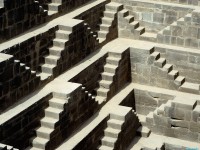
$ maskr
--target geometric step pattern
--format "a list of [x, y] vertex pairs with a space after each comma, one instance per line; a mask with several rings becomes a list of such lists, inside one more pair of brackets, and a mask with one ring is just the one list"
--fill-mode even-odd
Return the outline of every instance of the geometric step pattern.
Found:
[[34, 138], [32, 142], [32, 146], [34, 146], [31, 148], [32, 150], [37, 149], [46, 149], [46, 147], [48, 143], [51, 139], [53, 134], [54, 134], [55, 130], [55, 124], [59, 121], [61, 113], [64, 111], [64, 106], [68, 103], [68, 99], [70, 98], [61, 98], [53, 97], [53, 98], [49, 100], [49, 107], [45, 109], [45, 117], [41, 119], [40, 124], [41, 122], [41, 126], [37, 129], [36, 128], [36, 133], [37, 137]]
[[116, 71], [118, 67], [119, 63], [121, 59], [121, 54], [116, 53], [112, 52], [110, 52], [109, 51], [108, 56], [106, 59], [106, 63], [104, 67], [104, 71], [105, 72], [101, 73], [101, 78], [102, 78], [99, 82], [99, 89], [98, 87], [97, 92], [96, 101], [100, 104], [101, 104], [107, 100], [108, 95], [110, 91], [110, 87], [112, 86], [114, 80], [115, 74], [116, 76]]
[[141, 40], [153, 42], [157, 42], [157, 34], [156, 33], [146, 32], [144, 33], [141, 35], [140, 35], [139, 39]]
[[124, 110], [124, 112], [121, 112], [121, 113], [117, 111], [110, 114], [110, 118], [107, 122], [107, 127], [104, 131], [104, 136], [101, 140], [101, 146], [97, 149], [102, 150], [112, 150], [116, 148], [117, 147], [115, 147], [120, 134], [123, 128], [124, 123], [128, 120], [125, 119], [132, 114], [132, 110], [130, 109], [126, 109], [128, 110]]
[[48, 4], [48, 15], [50, 16], [57, 13], [61, 10], [62, 4], [62, 0], [51, 0], [52, 2]]
[[134, 16], [129, 14], [129, 11], [126, 9], [122, 9], [119, 13], [119, 17], [120, 21], [124, 23], [124, 26], [129, 26], [130, 30], [133, 30], [130, 32], [134, 32], [131, 34], [134, 34], [135, 39], [138, 39], [140, 36], [141, 35], [144, 33], [145, 33], [145, 28], [141, 26], [140, 26], [139, 22], [135, 20]]
[[192, 83], [188, 82], [186, 82], [186, 80], [184, 76], [180, 76], [178, 70], [174, 70], [172, 64], [168, 64], [165, 58], [161, 57], [161, 54], [159, 52], [153, 51], [152, 51], [150, 55], [150, 57], [153, 61], [155, 66], [156, 66], [162, 70], [162, 71], [166, 72], [168, 78], [174, 81], [174, 82], [178, 87], [180, 91], [184, 91], [185, 92], [199, 94], [200, 86], [199, 84]]
[[57, 67], [57, 64], [60, 58], [61, 58], [61, 54], [65, 49], [66, 44], [68, 41], [72, 32], [73, 31], [69, 28], [62, 25], [59, 25], [59, 29], [60, 30], [56, 31], [56, 37], [53, 41], [53, 45], [50, 49], [49, 47], [49, 55], [48, 55], [44, 57], [45, 61], [45, 65], [44, 63], [41, 67], [42, 72], [37, 75], [40, 76], [42, 81], [43, 81], [52, 76], [53, 75], [54, 75], [55, 68]]
[[15, 148], [14, 148], [11, 146], [0, 143], [0, 150], [19, 150]]
[[148, 128], [144, 126], [140, 126], [137, 130], [137, 135], [143, 137], [149, 137], [149, 136], [151, 132], [152, 131]]
[[112, 26], [112, 24], [116, 17], [117, 12], [123, 9], [123, 5], [118, 3], [113, 2], [109, 2], [111, 3], [106, 4], [103, 18], [101, 19], [100, 30], [99, 32], [98, 30], [98, 35], [99, 43], [101, 43], [106, 40], [107, 34], [109, 33], [110, 29]]

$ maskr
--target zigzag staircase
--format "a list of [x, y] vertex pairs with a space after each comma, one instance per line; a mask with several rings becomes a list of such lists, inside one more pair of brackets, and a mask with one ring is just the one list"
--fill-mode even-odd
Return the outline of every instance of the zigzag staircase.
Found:
[[48, 4], [48, 15], [50, 16], [57, 13], [61, 10], [62, 4], [62, 0], [51, 0], [51, 3]]
[[100, 150], [114, 150], [112, 149], [119, 150], [123, 150], [128, 148], [128, 146], [135, 137], [136, 135], [136, 130], [138, 129], [139, 125], [139, 120], [135, 112], [130, 107], [118, 106], [113, 106], [112, 112], [110, 114], [110, 118], [107, 122], [107, 127], [104, 131], [104, 135], [101, 140], [101, 145], [97, 148]]
[[43, 80], [43, 81], [53, 76], [55, 72], [55, 69], [61, 56], [62, 51], [66, 50], [65, 49], [66, 44], [68, 41], [73, 30], [68, 27], [63, 25], [59, 25], [59, 29], [60, 30], [56, 31], [56, 37], [53, 41], [53, 45], [50, 49], [49, 47], [49, 55], [45, 56], [45, 65], [44, 63], [41, 67], [42, 72], [37, 76], [41, 76], [41, 80]]
[[164, 72], [165, 72], [168, 78], [174, 81], [175, 85], [176, 85], [178, 90], [183, 91], [190, 93], [192, 93], [199, 94], [200, 86], [199, 84], [198, 84], [187, 82], [184, 76], [180, 76], [179, 73], [179, 71], [174, 69], [172, 64], [168, 64], [166, 60], [167, 59], [160, 56], [162, 55], [158, 52], [154, 51], [154, 49], [151, 51], [150, 58], [151, 59], [153, 60], [153, 64], [156, 66]]
[[119, 22], [120, 22], [119, 24], [120, 28], [124, 28], [124, 26], [128, 26], [126, 28], [130, 29], [131, 35], [132, 35], [134, 39], [138, 39], [140, 35], [144, 33], [145, 32], [145, 28], [141, 26], [140, 26], [139, 22], [135, 20], [134, 16], [129, 14], [129, 11], [126, 9], [121, 9], [123, 10], [119, 11]]
[[117, 12], [123, 9], [123, 5], [118, 3], [112, 2], [110, 4], [109, 2], [106, 6], [105, 5], [106, 9], [104, 12], [104, 17], [101, 19], [100, 30], [98, 33], [99, 44], [100, 43], [101, 43], [106, 40], [107, 36], [110, 32], [111, 29], [113, 25], [113, 23], [117, 18]]
[[104, 72], [101, 74], [102, 80], [100, 80], [99, 85], [99, 89], [98, 87], [97, 91], [96, 102], [97, 100], [99, 104], [101, 104], [110, 98], [110, 92], [112, 83], [113, 85], [115, 75], [120, 61], [121, 59], [121, 55], [111, 52], [110, 53], [109, 51], [108, 56], [106, 59], [106, 63], [104, 67]]
[[47, 149], [49, 141], [52, 139], [52, 135], [56, 133], [57, 129], [56, 128], [56, 124], [58, 124], [60, 117], [64, 110], [64, 106], [68, 103], [69, 98], [65, 97], [56, 96], [56, 95], [51, 99], [49, 101], [49, 107], [45, 109], [45, 117], [41, 119], [41, 127], [39, 127], [36, 131], [37, 137], [33, 139], [32, 144], [33, 147], [30, 149]]

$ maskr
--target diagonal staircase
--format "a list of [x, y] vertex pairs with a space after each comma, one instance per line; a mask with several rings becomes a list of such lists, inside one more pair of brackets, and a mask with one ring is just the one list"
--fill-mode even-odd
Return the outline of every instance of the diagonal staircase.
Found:
[[57, 130], [56, 128], [56, 124], [59, 122], [60, 116], [64, 110], [64, 106], [68, 103], [68, 98], [64, 97], [56, 96], [56, 95], [51, 99], [49, 101], [49, 107], [45, 109], [45, 117], [40, 121], [41, 123], [41, 127], [39, 127], [36, 131], [36, 135], [38, 136], [34, 138], [32, 142], [32, 146], [34, 146], [30, 149], [34, 150], [35, 149], [47, 149], [49, 141], [51, 140], [53, 135], [55, 134]]
[[166, 60], [167, 59], [160, 56], [162, 55], [158, 52], [154, 51], [152, 51], [150, 55], [150, 59], [153, 60], [154, 65], [161, 69], [162, 71], [166, 73], [167, 77], [171, 80], [173, 80], [175, 84], [180, 91], [184, 91], [185, 92], [199, 94], [200, 86], [199, 84], [187, 82], [184, 76], [179, 75], [179, 71], [174, 69], [172, 64], [168, 64]]
[[108, 56], [106, 60], [106, 63], [104, 67], [104, 71], [101, 75], [102, 79], [99, 83], [99, 88], [97, 90], [96, 102], [97, 100], [99, 104], [101, 104], [107, 100], [110, 96], [109, 96], [111, 88], [112, 83], [113, 84], [117, 68], [118, 68], [119, 63], [121, 59], [121, 55], [118, 54], [118, 55], [112, 52], [109, 52]]
[[141, 26], [140, 25], [139, 21], [136, 21], [133, 15], [130, 15], [128, 10], [126, 9], [121, 9], [123, 10], [119, 11], [118, 18], [119, 16], [119, 24], [118, 24], [120, 28], [124, 28], [124, 26], [130, 30], [126, 32], [129, 32], [129, 35], [128, 33], [124, 33], [126, 34], [121, 36], [125, 37], [130, 36], [135, 39], [139, 39], [140, 35], [143, 35], [141, 34], [145, 33], [145, 28]]
[[50, 16], [57, 13], [61, 10], [62, 6], [62, 0], [52, 0], [52, 2], [48, 4], [48, 15]]
[[112, 2], [110, 4], [109, 2], [106, 6], [105, 5], [106, 9], [104, 12], [104, 17], [101, 19], [100, 30], [98, 33], [99, 44], [100, 43], [101, 43], [106, 40], [107, 36], [109, 33], [112, 27], [112, 25], [115, 19], [116, 21], [117, 17], [117, 12], [123, 9], [123, 5], [118, 3]]
[[50, 49], [49, 47], [49, 55], [48, 55], [44, 57], [45, 61], [45, 65], [44, 63], [41, 67], [42, 72], [37, 75], [40, 76], [42, 81], [43, 81], [49, 78], [54, 75], [56, 67], [58, 62], [61, 57], [62, 52], [65, 50], [66, 43], [67, 43], [69, 39], [72, 32], [72, 30], [66, 26], [62, 25], [59, 25], [59, 29], [60, 30], [56, 31], [56, 37], [53, 41], [53, 45]]

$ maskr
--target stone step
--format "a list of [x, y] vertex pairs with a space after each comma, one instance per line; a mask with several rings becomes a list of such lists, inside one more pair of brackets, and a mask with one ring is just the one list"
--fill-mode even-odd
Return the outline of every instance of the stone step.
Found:
[[139, 28], [139, 22], [137, 21], [133, 21], [133, 22], [129, 24], [135, 29]]
[[121, 10], [118, 14], [122, 17], [125, 17], [129, 15], [129, 11], [126, 9]]
[[97, 149], [102, 150], [113, 150], [113, 148], [112, 147], [104, 146], [106, 145], [102, 145]]
[[190, 93], [199, 94], [200, 86], [199, 84], [192, 83], [188, 82], [184, 82], [183, 85], [180, 86], [180, 91], [186, 92]]
[[52, 0], [53, 4], [54, 3], [62, 4], [63, 0]]
[[39, 73], [35, 76], [40, 76], [40, 80], [42, 81], [46, 80], [52, 76], [52, 74], [46, 73], [40, 72], [42, 73]]
[[100, 44], [101, 43], [105, 41], [105, 38], [98, 38]]
[[57, 31], [56, 32], [56, 38], [65, 40], [69, 40], [71, 33], [71, 31], [59, 30]]
[[112, 81], [101, 80], [99, 83], [100, 87], [104, 88], [109, 89], [112, 83]]
[[101, 74], [102, 80], [111, 81], [112, 82], [115, 74], [113, 73], [104, 72]]
[[184, 25], [185, 23], [184, 18], [181, 18], [177, 20], [177, 25]]
[[110, 18], [114, 18], [116, 14], [116, 12], [110, 11], [104, 11], [104, 16]]
[[64, 105], [68, 103], [68, 101], [63, 99], [53, 98], [49, 100], [49, 106], [54, 108], [63, 109], [64, 109]]
[[97, 92], [97, 96], [107, 97], [109, 90], [110, 89], [106, 89], [101, 87], [99, 88], [98, 88]]
[[104, 67], [104, 71], [108, 73], [112, 73], [115, 74], [116, 70], [116, 69], [119, 67], [114, 65], [108, 64], [107, 63]]
[[44, 73], [51, 74], [51, 76], [54, 72], [54, 68], [57, 66], [49, 64], [44, 64], [40, 67], [42, 68], [42, 72]]
[[137, 28], [136, 27], [134, 34], [138, 37], [140, 37], [141, 34], [145, 33], [145, 28], [140, 26]]
[[130, 23], [134, 22], [134, 17], [135, 16], [129, 15], [125, 17], [124, 16], [126, 23]]
[[48, 4], [48, 10], [51, 11], [60, 11], [61, 9], [61, 4], [57, 3], [52, 3]]
[[48, 16], [51, 16], [59, 12], [57, 11], [48, 11]]
[[57, 39], [57, 38], [53, 40], [53, 45], [57, 47], [64, 48], [65, 48], [66, 43], [68, 40], [61, 39]]
[[104, 24], [111, 25], [113, 21], [113, 19], [112, 18], [104, 17], [102, 19], [102, 24]]
[[61, 57], [53, 55], [49, 55], [45, 57], [45, 62], [46, 64], [50, 64], [57, 65], [57, 63], [60, 58]]
[[175, 80], [179, 75], [179, 71], [175, 70], [173, 70], [168, 73], [168, 77], [173, 80]]
[[101, 30], [108, 31], [109, 31], [110, 25], [104, 24], [100, 24], [100, 32]]
[[122, 54], [118, 52], [113, 51], [109, 51], [108, 53], [108, 57], [120, 58], [121, 60], [121, 56]]
[[181, 86], [185, 81], [185, 77], [181, 76], [179, 76], [175, 79], [174, 83], [179, 86]]
[[41, 127], [36, 130], [37, 137], [46, 139], [50, 140], [50, 136], [51, 134], [54, 130], [55, 129], [45, 127]]
[[107, 127], [104, 131], [104, 135], [108, 137], [117, 138], [118, 138], [118, 134], [122, 131], [121, 130], [117, 129], [112, 129], [114, 128]]
[[50, 48], [49, 47], [49, 51], [51, 55], [59, 56], [60, 57], [61, 56], [61, 52], [65, 49], [63, 48], [54, 46]]
[[43, 150], [43, 149], [32, 147], [28, 147], [28, 148], [24, 150]]
[[101, 38], [106, 38], [106, 37], [108, 33], [108, 31], [102, 30], [101, 29], [98, 33], [98, 37]]
[[164, 71], [168, 73], [172, 71], [173, 69], [173, 65], [169, 64], [165, 64], [163, 68], [163, 72]]
[[138, 135], [142, 137], [148, 137], [150, 135], [151, 131], [149, 128], [142, 126], [141, 126], [137, 129], [137, 133], [136, 131], [137, 135]]
[[45, 116], [48, 117], [54, 118], [59, 120], [60, 116], [60, 115], [63, 110], [61, 109], [49, 107], [46, 109], [45, 110]]
[[122, 126], [124, 122], [125, 121], [113, 119], [109, 119], [107, 123], [108, 125], [108, 127], [115, 129], [121, 130]]
[[115, 143], [117, 139], [115, 138], [113, 138], [105, 136], [101, 139], [102, 145], [114, 148]]
[[160, 54], [161, 53], [157, 52], [154, 51], [151, 55], [152, 58], [153, 56], [154, 60], [158, 60], [160, 58]]
[[55, 128], [55, 124], [59, 121], [57, 119], [50, 117], [45, 117], [41, 119], [41, 126], [53, 129]]
[[110, 10], [115, 12], [119, 11], [123, 9], [123, 5], [119, 3], [113, 2], [109, 2], [111, 3], [106, 4], [105, 8], [106, 6], [106, 10]]
[[140, 34], [140, 39], [143, 40], [152, 42], [156, 42], [157, 40], [157, 34], [153, 33], [146, 32], [144, 33], [141, 35]]
[[72, 32], [73, 28], [73, 26], [60, 25], [59, 26], [59, 30], [70, 31]]
[[47, 139], [37, 137], [34, 139], [33, 140], [32, 144], [34, 148], [36, 148], [45, 149], [47, 144], [49, 140]]
[[163, 68], [163, 67], [166, 63], [166, 59], [164, 58], [160, 58], [154, 62], [154, 65], [158, 67]]
[[106, 102], [106, 97], [98, 96], [96, 96], [95, 100], [97, 101], [99, 105], [104, 104], [102, 103]]
[[114, 65], [118, 66], [119, 62], [121, 59], [122, 58], [112, 57], [110, 56], [106, 58], [106, 63], [113, 65]]

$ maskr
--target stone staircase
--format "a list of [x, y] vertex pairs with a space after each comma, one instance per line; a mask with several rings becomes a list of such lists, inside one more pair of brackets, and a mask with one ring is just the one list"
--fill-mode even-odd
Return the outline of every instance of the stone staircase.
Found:
[[141, 40], [153, 42], [157, 42], [157, 34], [155, 33], [150, 32], [146, 32], [142, 34], [141, 34], [139, 38]]
[[48, 55], [44, 57], [45, 61], [45, 65], [44, 63], [41, 67], [42, 72], [37, 76], [40, 76], [42, 81], [43, 81], [49, 78], [54, 75], [56, 67], [57, 67], [58, 62], [61, 57], [62, 51], [66, 50], [65, 49], [66, 44], [68, 41], [72, 32], [72, 29], [69, 27], [63, 25], [59, 25], [59, 29], [60, 30], [56, 31], [56, 37], [53, 41], [53, 45], [50, 49], [49, 47], [49, 55]]
[[3, 144], [0, 143], [0, 150], [19, 150], [11, 146]]
[[61, 10], [62, 4], [62, 0], [52, 0], [51, 3], [48, 4], [48, 15], [50, 16], [57, 13]]
[[103, 103], [110, 98], [110, 92], [112, 83], [113, 85], [115, 75], [116, 73], [116, 71], [118, 67], [118, 65], [121, 59], [121, 55], [117, 53], [111, 52], [110, 53], [109, 51], [108, 56], [106, 59], [106, 63], [104, 67], [104, 72], [101, 74], [102, 80], [100, 80], [99, 84], [99, 88], [97, 90], [96, 102], [97, 100], [99, 104], [101, 104]]
[[106, 40], [107, 36], [110, 32], [111, 29], [113, 25], [113, 23], [117, 18], [117, 12], [123, 9], [123, 5], [118, 3], [112, 2], [110, 4], [109, 2], [106, 6], [105, 5], [106, 9], [104, 12], [104, 17], [101, 19], [100, 30], [98, 33], [99, 44], [100, 43], [101, 43]]
[[166, 58], [163, 57], [162, 58], [160, 53], [153, 50], [152, 52], [151, 50], [150, 58], [153, 62], [153, 64], [166, 74], [166, 77], [173, 81], [174, 81], [175, 85], [176, 86], [178, 90], [185, 92], [199, 94], [200, 86], [199, 84], [198, 84], [187, 82], [184, 76], [179, 75], [179, 71], [174, 69], [172, 64], [167, 63]]
[[51, 140], [54, 134], [56, 134], [56, 131], [57, 133], [59, 129], [56, 129], [56, 124], [60, 123], [59, 122], [60, 116], [63, 112], [64, 111], [64, 107], [68, 102], [69, 98], [68, 98], [65, 96], [61, 96], [61, 94], [55, 94], [53, 98], [49, 100], [49, 107], [45, 109], [45, 117], [41, 119], [40, 124], [41, 122], [41, 127], [39, 127], [36, 131], [36, 135], [38, 136], [34, 138], [32, 142], [32, 146], [34, 146], [30, 149], [48, 149], [48, 144]]
[[141, 34], [145, 33], [145, 28], [141, 26], [140, 26], [139, 22], [135, 20], [134, 16], [129, 14], [129, 11], [126, 9], [121, 9], [123, 10], [119, 11], [118, 16], [119, 21], [118, 22], [118, 26], [120, 26], [120, 28], [125, 28], [125, 26], [127, 31], [124, 34], [122, 31], [122, 36], [123, 36], [127, 37], [126, 36], [130, 37], [134, 39], [139, 39], [140, 35], [143, 35]]
[[110, 150], [117, 149], [117, 145], [119, 142], [119, 136], [123, 128], [124, 123], [127, 122], [128, 118], [132, 115], [132, 110], [128, 108], [127, 109], [123, 109], [123, 111], [121, 112], [116, 110], [116, 111], [110, 114], [110, 118], [107, 123], [107, 127], [104, 131], [104, 136], [101, 140], [101, 146], [97, 149], [102, 150]]

